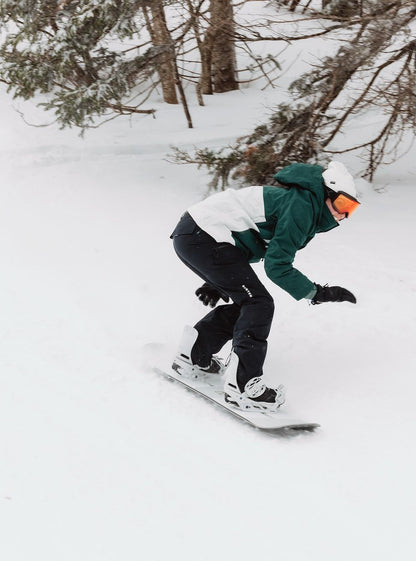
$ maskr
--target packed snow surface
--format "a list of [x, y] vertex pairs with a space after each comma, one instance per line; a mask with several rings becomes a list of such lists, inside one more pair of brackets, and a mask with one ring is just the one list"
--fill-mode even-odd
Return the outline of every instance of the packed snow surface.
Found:
[[[120, 118], [87, 133], [83, 140], [75, 130], [60, 131], [56, 125], [41, 128], [29, 127], [15, 110], [21, 106], [0, 90], [0, 164], [0, 558], [5, 561], [137, 561], [237, 559], [247, 560], [331, 561], [412, 559], [414, 554], [416, 385], [415, 331], [416, 309], [416, 271], [414, 255], [416, 194], [415, 148], [395, 164], [380, 169], [372, 186], [360, 178], [361, 162], [350, 154], [340, 158], [356, 177], [362, 205], [353, 217], [328, 234], [320, 234], [297, 256], [296, 266], [316, 282], [342, 285], [355, 293], [359, 302], [311, 306], [305, 301], [297, 302], [265, 278], [261, 263], [254, 267], [276, 299], [276, 312], [265, 369], [267, 380], [287, 386], [289, 407], [302, 419], [322, 425], [316, 432], [273, 437], [255, 430], [152, 372], [151, 365], [173, 354], [185, 324], [194, 324], [206, 311], [193, 295], [200, 282], [174, 255], [169, 235], [185, 208], [207, 195], [209, 177], [205, 171], [168, 162], [169, 147], [222, 146], [264, 121], [278, 94], [247, 89], [206, 99], [205, 108], [190, 100], [195, 129], [188, 130], [180, 108], [160, 105], [157, 117]], [[51, 118], [28, 104], [24, 106], [26, 120], [39, 125]], [[350, 134], [360, 134], [359, 122]]]

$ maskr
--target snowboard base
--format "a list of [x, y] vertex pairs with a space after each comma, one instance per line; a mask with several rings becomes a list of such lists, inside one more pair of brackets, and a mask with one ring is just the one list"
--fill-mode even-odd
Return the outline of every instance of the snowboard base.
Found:
[[321, 425], [314, 423], [306, 422], [293, 417], [286, 411], [284, 406], [276, 412], [258, 411], [245, 411], [237, 408], [225, 402], [223, 390], [223, 382], [222, 378], [210, 380], [190, 379], [182, 377], [173, 370], [169, 369], [163, 370], [155, 366], [154, 371], [158, 374], [168, 379], [179, 383], [189, 390], [224, 409], [234, 416], [260, 430], [275, 433], [287, 431], [312, 431]]

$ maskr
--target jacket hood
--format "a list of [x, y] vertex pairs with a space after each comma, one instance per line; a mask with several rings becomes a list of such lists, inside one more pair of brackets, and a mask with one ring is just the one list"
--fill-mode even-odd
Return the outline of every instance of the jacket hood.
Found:
[[321, 166], [312, 164], [296, 163], [285, 167], [277, 173], [273, 178], [286, 187], [295, 187], [307, 190], [314, 194], [319, 202], [322, 203], [324, 199], [324, 185], [322, 173], [324, 168]]
[[323, 175], [324, 168], [319, 165], [299, 163], [295, 163], [285, 167], [277, 173], [273, 178], [286, 187], [293, 187], [311, 192], [314, 196], [315, 204], [314, 205], [318, 218], [316, 226], [316, 232], [326, 232], [338, 226], [338, 222], [334, 219], [325, 203], [325, 193]]

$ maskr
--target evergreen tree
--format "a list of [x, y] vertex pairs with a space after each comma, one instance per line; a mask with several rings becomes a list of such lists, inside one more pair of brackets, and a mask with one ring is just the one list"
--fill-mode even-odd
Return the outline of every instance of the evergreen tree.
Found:
[[188, 10], [178, 9], [179, 17], [175, 17], [176, 28], [173, 34], [168, 27], [165, 12], [166, 7], [175, 4], [170, 0], [3, 0], [0, 5], [0, 80], [6, 83], [15, 96], [28, 99], [43, 93], [46, 100], [43, 104], [46, 109], [53, 110], [62, 126], [77, 126], [83, 128], [94, 125], [98, 117], [135, 113], [154, 113], [153, 109], [140, 109], [153, 91], [160, 83], [163, 101], [177, 105], [179, 98], [184, 108], [189, 128], [193, 125], [187, 104], [177, 57], [178, 51], [192, 29], [196, 37], [202, 64], [201, 93], [223, 92], [237, 89], [233, 27], [233, 9], [231, 0], [209, 0], [208, 8], [203, 12], [203, 1], [186, 0]]
[[[178, 151], [177, 156], [179, 160], [206, 165], [214, 174], [213, 186], [220, 180], [225, 185], [230, 174], [246, 183], [257, 184], [270, 182], [277, 168], [297, 161], [315, 162], [347, 150], [367, 149], [367, 176], [371, 179], [378, 165], [387, 160], [388, 154], [392, 159], [405, 130], [416, 130], [416, 43], [412, 36], [411, 25], [416, 23], [416, 3], [412, 0], [373, 0], [366, 3], [364, 13], [345, 20], [345, 26], [350, 35], [350, 40], [345, 40], [345, 31], [341, 46], [336, 54], [325, 58], [311, 70], [292, 83], [290, 90], [293, 101], [279, 105], [268, 122], [256, 128], [252, 134], [239, 140], [235, 146], [223, 152], [215, 153], [210, 150], [199, 150], [193, 158]], [[349, 137], [349, 146], [339, 151], [329, 146], [344, 129], [349, 117], [376, 107], [384, 122], [373, 138], [363, 141], [363, 133], [357, 142], [356, 137]]]
[[123, 47], [123, 42], [140, 37], [141, 29], [137, 15], [143, 1], [89, 0], [2, 0], [0, 7], [1, 42], [0, 47], [0, 79], [5, 82], [17, 97], [28, 99], [38, 94], [47, 94], [44, 106], [54, 111], [62, 126], [75, 125], [84, 128], [90, 126], [96, 117], [116, 113], [152, 113], [153, 109], [139, 109], [143, 99], [129, 103], [128, 98], [141, 93], [148, 93], [149, 80], [156, 71], [161, 59], [169, 47], [164, 45], [142, 49], [135, 47], [131, 49]]

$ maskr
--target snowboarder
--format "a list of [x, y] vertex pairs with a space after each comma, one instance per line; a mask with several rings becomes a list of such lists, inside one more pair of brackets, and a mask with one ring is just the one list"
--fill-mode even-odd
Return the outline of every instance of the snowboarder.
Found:
[[[292, 265], [296, 252], [303, 247], [318, 233], [330, 231], [359, 206], [353, 178], [342, 163], [332, 160], [326, 170], [318, 165], [296, 163], [285, 167], [274, 176], [279, 186], [253, 186], [236, 190], [230, 189], [214, 194], [189, 208], [183, 215], [171, 236], [175, 250], [180, 259], [205, 282], [195, 293], [202, 303], [215, 308], [193, 327], [186, 326], [172, 367], [183, 376], [194, 377], [224, 374], [224, 401], [246, 410], [255, 409], [276, 410], [284, 401], [284, 387], [270, 388], [262, 381], [263, 367], [274, 310], [273, 299], [249, 264], [263, 259], [266, 274], [276, 284], [297, 300], [308, 299], [313, 305], [328, 302], [356, 302], [355, 296], [344, 287], [316, 285]], [[231, 339], [232, 351], [227, 366], [215, 355]], [[226, 305], [215, 306], [221, 298]]]

